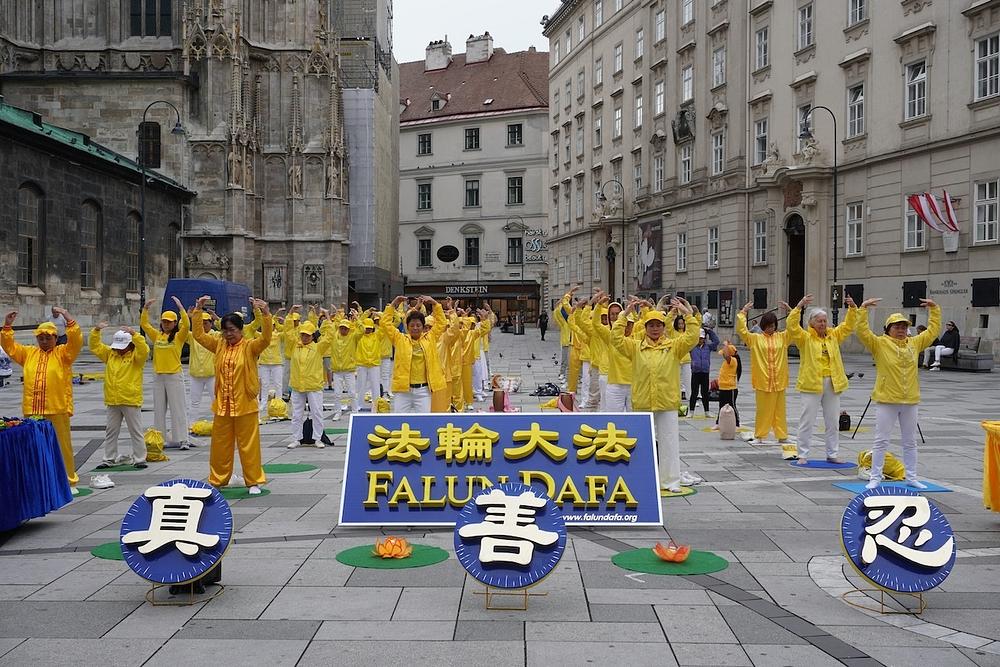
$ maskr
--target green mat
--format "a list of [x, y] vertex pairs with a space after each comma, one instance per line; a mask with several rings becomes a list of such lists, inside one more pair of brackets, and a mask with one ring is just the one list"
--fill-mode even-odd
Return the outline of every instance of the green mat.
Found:
[[336, 556], [336, 560], [348, 566], [376, 569], [404, 569], [422, 567], [442, 562], [448, 559], [448, 552], [440, 548], [416, 544], [412, 544], [413, 552], [410, 557], [402, 559], [384, 559], [372, 554], [374, 544], [351, 548], [340, 552]]
[[121, 464], [102, 469], [95, 468], [91, 470], [86, 474], [100, 474], [112, 472], [140, 472], [144, 469], [138, 469], [129, 464]]
[[266, 487], [261, 487], [261, 494], [255, 496], [251, 496], [247, 487], [224, 487], [219, 489], [220, 493], [228, 500], [235, 500], [265, 496], [271, 493]]
[[327, 435], [344, 434], [348, 432], [348, 428], [333, 427], [324, 429], [324, 431]]
[[674, 493], [670, 491], [663, 489], [660, 490], [660, 496], [663, 498], [684, 497], [693, 495], [697, 493], [697, 490], [693, 487], [682, 487], [682, 491], [679, 493]]
[[92, 489], [85, 487], [78, 486], [77, 488], [78, 494], [72, 498], [76, 499], [81, 498], [90, 495], [94, 492]]
[[115, 560], [122, 561], [124, 559], [119, 542], [110, 542], [99, 545], [91, 549], [90, 553], [96, 557], [108, 560]]
[[612, 562], [620, 568], [643, 573], [659, 575], [690, 575], [709, 574], [726, 569], [729, 563], [724, 559], [710, 552], [692, 550], [687, 560], [681, 563], [666, 562], [657, 557], [650, 548], [644, 548], [619, 553], [612, 557]]
[[264, 472], [274, 474], [281, 474], [305, 472], [318, 470], [317, 466], [309, 464], [297, 463], [278, 463], [276, 464], [267, 464], [263, 465]]

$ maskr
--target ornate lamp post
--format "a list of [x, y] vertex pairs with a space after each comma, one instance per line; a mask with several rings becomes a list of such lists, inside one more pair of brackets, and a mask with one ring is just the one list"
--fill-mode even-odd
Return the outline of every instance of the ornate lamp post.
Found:
[[[832, 150], [833, 164], [833, 284], [838, 285], [838, 258], [839, 254], [838, 231], [839, 224], [838, 197], [838, 133], [836, 116], [827, 106], [817, 105], [812, 107], [804, 119], [800, 130], [799, 139], [813, 139], [813, 134], [810, 128], [811, 119], [815, 110], [822, 109], [828, 113], [833, 123], [833, 146]], [[833, 325], [837, 326], [839, 318], [839, 308], [835, 302], [831, 309]]]
[[625, 193], [623, 184], [618, 179], [612, 179], [602, 184], [597, 199], [602, 205], [606, 204], [608, 199], [604, 192], [606, 187], [611, 184], [615, 184], [621, 196], [621, 219], [620, 223], [621, 229], [621, 247], [620, 258], [622, 278], [620, 288], [623, 302], [627, 298], [626, 275], [626, 223], [624, 203]]

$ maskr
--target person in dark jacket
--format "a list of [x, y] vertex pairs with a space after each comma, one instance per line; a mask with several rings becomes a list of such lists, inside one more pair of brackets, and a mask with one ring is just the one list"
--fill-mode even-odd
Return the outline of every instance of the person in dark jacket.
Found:
[[709, 382], [711, 367], [711, 356], [719, 347], [719, 338], [712, 329], [701, 329], [699, 335], [699, 343], [691, 350], [691, 392], [689, 402], [689, 415], [692, 416], [700, 393], [706, 417], [709, 417]]
[[[948, 321], [945, 326], [945, 330], [938, 339], [927, 348], [926, 353], [925, 366], [933, 371], [940, 371], [941, 362], [941, 356], [954, 357], [960, 346], [960, 333], [958, 328], [954, 321]], [[930, 359], [934, 357], [933, 363]]]
[[538, 325], [540, 332], [541, 340], [544, 341], [546, 332], [548, 327], [548, 315], [543, 311], [539, 316], [538, 321]]

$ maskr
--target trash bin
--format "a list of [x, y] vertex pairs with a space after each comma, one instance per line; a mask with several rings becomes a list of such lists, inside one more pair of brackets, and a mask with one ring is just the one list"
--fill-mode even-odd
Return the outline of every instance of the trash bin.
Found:
[[983, 421], [981, 424], [986, 432], [986, 440], [984, 446], [983, 465], [984, 469], [983, 476], [983, 498], [984, 506], [994, 512], [1000, 512], [1000, 421]]

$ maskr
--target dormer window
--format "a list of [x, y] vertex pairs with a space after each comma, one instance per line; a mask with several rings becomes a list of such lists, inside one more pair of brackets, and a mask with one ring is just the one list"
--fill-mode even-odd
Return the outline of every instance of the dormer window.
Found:
[[440, 109], [442, 105], [440, 99], [433, 99], [432, 102], [432, 110], [435, 111], [441, 110]]

